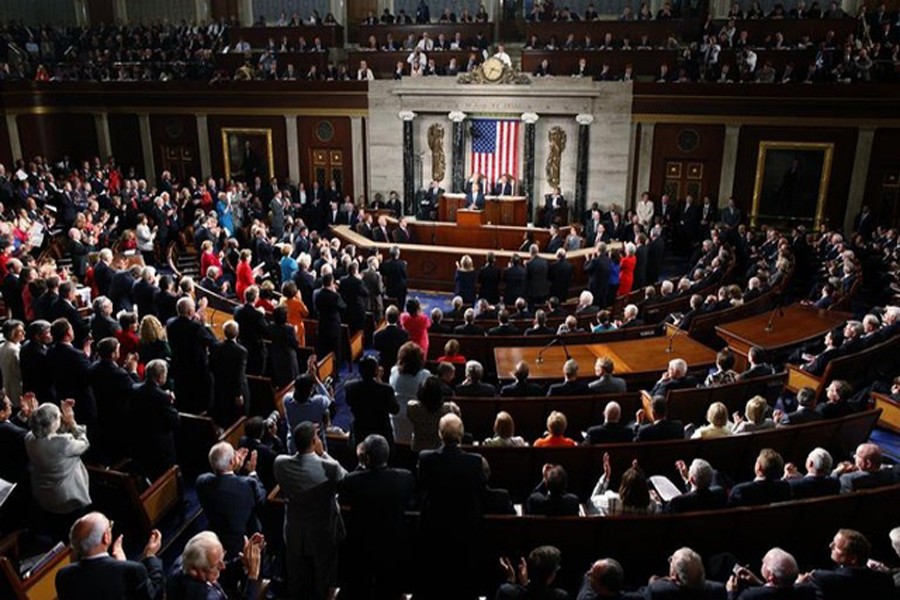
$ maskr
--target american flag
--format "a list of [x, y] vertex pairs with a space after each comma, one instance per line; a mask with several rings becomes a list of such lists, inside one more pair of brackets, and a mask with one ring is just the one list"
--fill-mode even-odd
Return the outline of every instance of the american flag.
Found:
[[518, 170], [519, 166], [518, 155], [519, 128], [520, 122], [515, 120], [474, 119], [471, 126], [472, 145], [471, 162], [471, 173], [482, 173], [485, 178], [486, 190], [493, 186], [502, 175], [509, 175], [514, 179], [518, 179]]

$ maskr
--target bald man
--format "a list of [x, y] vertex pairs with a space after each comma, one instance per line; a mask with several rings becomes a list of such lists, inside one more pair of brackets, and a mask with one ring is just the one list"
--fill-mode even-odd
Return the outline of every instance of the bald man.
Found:
[[127, 560], [122, 547], [123, 539], [121, 535], [113, 541], [112, 524], [102, 513], [92, 512], [77, 520], [70, 529], [70, 542], [76, 562], [61, 569], [56, 576], [56, 588], [59, 600], [154, 600], [162, 598], [165, 585], [163, 563], [156, 555], [161, 545], [161, 533], [157, 530], [153, 530], [143, 552], [140, 562]]
[[620, 563], [614, 559], [606, 558], [595, 561], [586, 574], [576, 600], [637, 600], [642, 597], [634, 593], [623, 592], [624, 580], [624, 571]]
[[864, 443], [859, 445], [854, 455], [854, 463], [842, 462], [832, 474], [839, 477], [841, 494], [864, 489], [868, 489], [890, 485], [898, 481], [897, 472], [895, 468], [882, 468], [882, 452], [879, 446], [873, 443]]

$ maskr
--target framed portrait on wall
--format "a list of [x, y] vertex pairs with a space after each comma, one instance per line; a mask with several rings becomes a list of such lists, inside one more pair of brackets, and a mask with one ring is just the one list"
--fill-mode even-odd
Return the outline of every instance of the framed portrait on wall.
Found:
[[252, 181], [257, 175], [265, 182], [272, 176], [274, 164], [273, 153], [272, 130], [267, 128], [223, 128], [221, 133], [224, 159], [225, 176], [226, 180], [232, 178], [243, 181]]
[[803, 224], [817, 228], [822, 219], [827, 197], [835, 144], [826, 143], [761, 141], [759, 147], [754, 186], [751, 217], [751, 226], [767, 223], [788, 226]]

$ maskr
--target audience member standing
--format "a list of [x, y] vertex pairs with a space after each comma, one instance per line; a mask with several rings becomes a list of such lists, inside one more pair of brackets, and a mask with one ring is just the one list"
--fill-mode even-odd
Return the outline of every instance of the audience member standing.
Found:
[[259, 296], [259, 288], [252, 284], [244, 292], [244, 304], [234, 309], [234, 320], [239, 328], [239, 343], [248, 351], [247, 368], [247, 375], [262, 375], [266, 374], [267, 350], [264, 342], [269, 326], [263, 311], [257, 308], [255, 304]]
[[410, 341], [416, 343], [421, 349], [424, 357], [427, 361], [429, 342], [428, 329], [431, 325], [431, 320], [427, 315], [423, 314], [421, 304], [417, 298], [412, 298], [406, 301], [406, 312], [400, 315], [400, 323], [403, 329], [408, 333]]
[[227, 321], [223, 327], [225, 340], [217, 345], [214, 350], [211, 365], [214, 384], [213, 404], [210, 413], [216, 423], [225, 430], [240, 417], [249, 414], [250, 393], [247, 377], [248, 349], [238, 343], [239, 327], [235, 321]]
[[340, 367], [341, 363], [342, 337], [341, 332], [342, 317], [347, 307], [337, 290], [333, 273], [328, 272], [322, 276], [322, 287], [314, 294], [314, 304], [318, 318], [317, 347], [316, 351], [319, 356], [324, 357], [330, 352], [334, 353], [336, 366]]
[[196, 309], [193, 299], [189, 297], [184, 297], [178, 300], [176, 307], [178, 315], [170, 320], [166, 326], [167, 334], [173, 355], [171, 364], [176, 394], [179, 400], [179, 409], [195, 414], [199, 414], [209, 409], [211, 402], [212, 382], [209, 367], [208, 353], [217, 343], [211, 332], [202, 324], [196, 320]]
[[382, 436], [392, 445], [394, 440], [391, 416], [399, 412], [400, 408], [393, 388], [376, 378], [379, 368], [377, 360], [371, 356], [365, 356], [359, 360], [358, 368], [360, 379], [347, 383], [344, 388], [346, 404], [350, 407], [353, 417], [353, 424], [351, 444], [355, 445], [365, 440], [367, 436], [375, 434]]
[[177, 462], [174, 431], [179, 426], [180, 416], [174, 405], [176, 397], [172, 392], [165, 390], [168, 371], [168, 365], [163, 360], [153, 360], [145, 367], [145, 382], [134, 389], [129, 400], [128, 414], [131, 427], [132, 454], [141, 474], [153, 481]]

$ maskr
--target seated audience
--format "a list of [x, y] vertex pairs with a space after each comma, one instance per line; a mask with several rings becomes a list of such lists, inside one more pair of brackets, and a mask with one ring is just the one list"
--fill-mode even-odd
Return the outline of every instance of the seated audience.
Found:
[[732, 488], [729, 500], [729, 506], [747, 506], [762, 505], [791, 500], [791, 489], [789, 484], [781, 479], [784, 467], [784, 462], [780, 454], [767, 448], [760, 451], [754, 466], [755, 480], [737, 484]]
[[663, 504], [663, 511], [671, 513], [683, 513], [710, 510], [716, 510], [725, 508], [727, 501], [727, 495], [725, 490], [715, 484], [715, 472], [710, 464], [702, 459], [694, 459], [689, 468], [680, 460], [676, 462], [676, 466], [684, 482], [689, 488], [686, 492], [672, 498]]
[[507, 582], [500, 585], [495, 596], [496, 600], [517, 600], [525, 598], [542, 598], [559, 600], [568, 598], [568, 594], [561, 589], [552, 587], [560, 567], [561, 553], [559, 549], [553, 546], [540, 546], [531, 551], [521, 565], [515, 565], [507, 558], [502, 558], [501, 562]]
[[733, 416], [733, 420], [734, 426], [732, 431], [736, 434], [770, 430], [775, 427], [774, 419], [765, 417], [769, 406], [766, 399], [761, 396], [755, 396], [746, 402], [745, 411], [743, 418], [736, 410]]
[[573, 359], [568, 359], [563, 366], [564, 381], [560, 383], [552, 384], [547, 391], [547, 397], [560, 396], [571, 396], [584, 395], [589, 393], [593, 390], [589, 390], [588, 385], [583, 382], [578, 380], [578, 363]]
[[587, 506], [590, 512], [604, 516], [614, 516], [630, 514], [651, 514], [659, 512], [659, 506], [651, 497], [648, 481], [635, 461], [622, 475], [618, 491], [613, 491], [609, 489], [612, 473], [609, 454], [604, 452], [603, 461], [603, 473], [593, 490]]
[[684, 426], [681, 421], [667, 419], [667, 399], [663, 396], [653, 396], [651, 403], [652, 415], [647, 415], [643, 409], [638, 410], [636, 416], [634, 441], [655, 441], [685, 438]]
[[544, 469], [543, 477], [541, 482], [527, 499], [524, 508], [525, 514], [549, 516], [578, 516], [580, 507], [580, 501], [577, 495], [567, 492], [567, 475], [565, 469], [558, 465], [553, 466], [547, 465]]
[[831, 474], [840, 478], [840, 493], [845, 493], [864, 489], [868, 489], [890, 485], [898, 481], [897, 472], [895, 468], [883, 465], [883, 455], [881, 449], [877, 444], [869, 442], [858, 445], [854, 456], [854, 462], [852, 463], [846, 461], [839, 464]]
[[732, 435], [731, 425], [728, 421], [728, 416], [727, 407], [720, 402], [715, 402], [709, 406], [706, 415], [708, 424], [696, 430], [692, 436], [692, 439], [713, 439]]
[[839, 480], [831, 475], [831, 471], [833, 462], [830, 454], [822, 448], [815, 448], [808, 455], [805, 466], [806, 474], [802, 474], [792, 462], [785, 465], [785, 474], [783, 478], [790, 485], [792, 498], [796, 500], [821, 496], [839, 494], [841, 486]]
[[575, 446], [576, 442], [570, 438], [565, 436], [568, 423], [564, 414], [558, 411], [552, 411], [548, 417], [546, 423], [548, 433], [534, 442], [534, 447], [568, 447]]
[[494, 436], [484, 440], [482, 445], [490, 447], [522, 447], [527, 445], [523, 438], [515, 435], [515, 425], [512, 417], [507, 411], [499, 411], [496, 417], [493, 428]]
[[598, 378], [587, 385], [591, 393], [605, 394], [603, 393], [624, 393], [627, 389], [626, 383], [624, 379], [613, 376], [615, 366], [613, 360], [608, 357], [599, 357], [595, 362], [595, 374]]
[[466, 363], [465, 372], [465, 378], [463, 382], [455, 388], [455, 395], [462, 397], [491, 397], [496, 396], [496, 389], [491, 385], [482, 381], [484, 371], [481, 362], [470, 360]]
[[890, 598], [895, 591], [889, 574], [869, 568], [867, 564], [871, 553], [871, 545], [865, 536], [859, 532], [851, 529], [840, 529], [829, 546], [831, 550], [831, 559], [837, 566], [833, 569], [819, 569], [798, 575], [797, 583], [811, 583], [816, 590], [816, 597], [828, 600], [843, 598]]
[[407, 404], [407, 415], [412, 427], [411, 448], [413, 452], [429, 449], [437, 449], [440, 445], [438, 434], [438, 424], [443, 415], [451, 412], [460, 417], [460, 409], [454, 402], [445, 402], [441, 387], [439, 378], [435, 376], [428, 376], [419, 386], [416, 399], [409, 400]]
[[634, 436], [633, 428], [620, 424], [621, 414], [621, 408], [618, 402], [609, 401], [604, 409], [604, 421], [602, 424], [593, 426], [587, 429], [584, 444], [600, 444], [629, 442], [633, 440]]
[[500, 397], [520, 397], [543, 396], [545, 391], [542, 386], [535, 382], [529, 381], [529, 365], [524, 361], [519, 361], [516, 365], [516, 370], [510, 374], [514, 377], [515, 381], [502, 387], [500, 393]]

